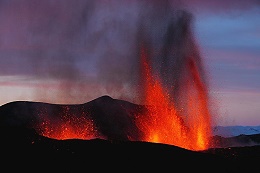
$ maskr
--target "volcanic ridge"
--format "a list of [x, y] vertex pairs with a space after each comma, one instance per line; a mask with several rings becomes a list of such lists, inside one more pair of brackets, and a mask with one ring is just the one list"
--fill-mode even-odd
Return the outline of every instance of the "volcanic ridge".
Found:
[[[44, 172], [48, 171], [55, 172], [81, 172], [83, 169], [88, 170], [125, 171], [165, 171], [174, 170], [191, 171], [189, 170], [204, 172], [230, 172], [259, 171], [260, 169], [256, 162], [260, 160], [260, 134], [250, 135], [242, 135], [229, 138], [225, 138], [220, 136], [213, 136], [211, 142], [211, 147], [205, 150], [197, 151], [190, 150], [177, 146], [161, 143], [141, 141], [142, 134], [134, 122], [135, 115], [144, 113], [147, 109], [144, 105], [140, 105], [117, 99], [114, 99], [108, 96], [103, 96], [83, 104], [73, 105], [64, 105], [25, 101], [17, 101], [8, 103], [0, 107], [0, 122], [2, 169], [6, 168], [11, 172], [23, 170], [29, 172]], [[88, 122], [87, 126], [79, 124]], [[82, 131], [88, 129], [88, 133]], [[73, 125], [73, 121], [78, 122]], [[65, 120], [70, 123], [64, 123]], [[58, 128], [60, 124], [62, 129]], [[80, 135], [76, 136], [78, 132]]]

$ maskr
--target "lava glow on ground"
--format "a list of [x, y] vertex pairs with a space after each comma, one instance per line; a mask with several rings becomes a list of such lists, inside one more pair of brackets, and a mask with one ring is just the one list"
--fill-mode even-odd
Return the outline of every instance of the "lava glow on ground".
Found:
[[[100, 137], [100, 136], [94, 123], [92, 119], [88, 118], [88, 116], [83, 112], [82, 111], [82, 115], [78, 116], [79, 115], [72, 115], [67, 112], [68, 107], [65, 107], [65, 110], [64, 110], [60, 120], [54, 120], [54, 121], [47, 118], [46, 117], [38, 127], [37, 125], [37, 129], [41, 135], [51, 138], [60, 140], [73, 139], [82, 139], [86, 140], [95, 138]], [[40, 115], [38, 116], [45, 117], [45, 114], [42, 114], [42, 116]]]

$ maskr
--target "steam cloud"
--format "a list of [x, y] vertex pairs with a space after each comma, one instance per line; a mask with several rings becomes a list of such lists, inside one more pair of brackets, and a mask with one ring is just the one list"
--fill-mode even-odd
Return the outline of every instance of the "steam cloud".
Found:
[[137, 0], [113, 1], [99, 0], [78, 0], [74, 1], [66, 0], [47, 0], [43, 1], [25, 0], [0, 1], [0, 19], [1, 23], [0, 44], [1, 56], [5, 58], [1, 66], [1, 75], [28, 75], [40, 80], [59, 81], [55, 86], [58, 90], [54, 92], [50, 91], [54, 87], [52, 84], [42, 85], [42, 89], [35, 92], [35, 100], [47, 98], [57, 99], [67, 102], [84, 102], [102, 95], [107, 94], [113, 97], [135, 101], [138, 96], [140, 61], [139, 53], [140, 42], [145, 41], [149, 46], [153, 69], [163, 80], [164, 84], [170, 91], [174, 85], [174, 94], [177, 98], [182, 81], [180, 76], [185, 76], [185, 69], [188, 59], [193, 59], [200, 71], [202, 72], [200, 56], [193, 39], [192, 26], [193, 15], [184, 9], [184, 5], [177, 1]]

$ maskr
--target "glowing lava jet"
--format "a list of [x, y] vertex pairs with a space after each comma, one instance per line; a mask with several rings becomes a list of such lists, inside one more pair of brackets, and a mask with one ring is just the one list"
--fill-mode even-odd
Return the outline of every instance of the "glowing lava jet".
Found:
[[200, 150], [207, 149], [210, 141], [211, 131], [211, 125], [210, 114], [208, 108], [207, 90], [202, 81], [194, 62], [193, 63], [192, 58], [186, 67], [192, 79], [193, 80], [187, 82], [185, 88], [187, 89], [183, 92], [188, 95], [188, 99], [186, 107], [186, 112], [185, 117], [177, 109], [174, 102], [170, 100], [170, 95], [164, 87], [159, 77], [152, 73], [152, 71], [148, 55], [148, 49], [143, 45], [141, 49], [141, 58], [144, 88], [145, 105], [148, 105], [148, 113], [145, 115], [138, 115], [136, 121], [138, 126], [144, 135], [143, 141], [161, 143], [173, 145], [192, 150]]

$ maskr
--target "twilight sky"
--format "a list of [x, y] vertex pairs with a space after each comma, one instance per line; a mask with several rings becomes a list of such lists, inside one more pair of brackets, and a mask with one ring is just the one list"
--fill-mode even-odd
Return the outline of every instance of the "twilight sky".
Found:
[[216, 98], [219, 105], [221, 119], [219, 124], [228, 125], [260, 125], [260, 1], [255, 0], [241, 1], [232, 0], [224, 1], [202, 1], [198, 0], [192, 4], [194, 9], [196, 18], [195, 22], [197, 37], [202, 51], [208, 66], [212, 84], [211, 89]]
[[[43, 1], [27, 0], [0, 0], [0, 105], [17, 100], [24, 100], [41, 101], [53, 103], [84, 103], [107, 93], [115, 98], [127, 98], [132, 95], [131, 86], [133, 68], [127, 68], [136, 52], [132, 52], [134, 35], [137, 31], [136, 24], [139, 12], [143, 10], [137, 1], [123, 1], [109, 0], [89, 1], [79, 0], [75, 1], [65, 0], [47, 0]], [[210, 93], [214, 99], [217, 114], [219, 115], [218, 125], [260, 125], [260, 0], [239, 1], [235, 0], [213, 0], [209, 1], [203, 0], [183, 0], [184, 5], [194, 16], [193, 22], [195, 36], [207, 69], [210, 86]], [[125, 57], [120, 60], [116, 57]]]

